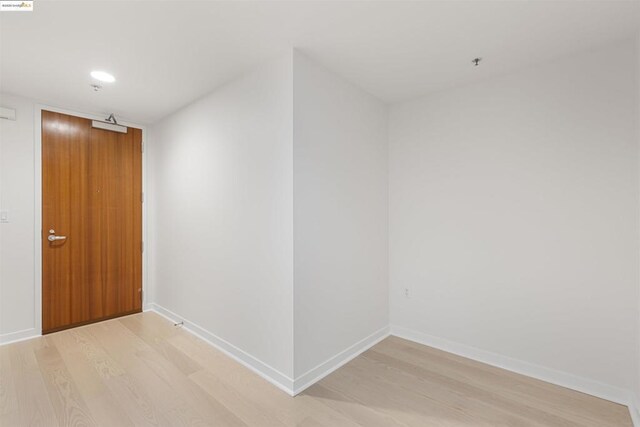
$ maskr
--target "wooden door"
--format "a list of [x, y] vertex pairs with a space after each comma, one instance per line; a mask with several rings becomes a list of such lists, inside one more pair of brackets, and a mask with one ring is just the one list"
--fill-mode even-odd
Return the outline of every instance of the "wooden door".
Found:
[[71, 327], [141, 311], [142, 253], [142, 135], [140, 129], [129, 128], [126, 134], [92, 127], [92, 120], [42, 110], [42, 308], [43, 334]]

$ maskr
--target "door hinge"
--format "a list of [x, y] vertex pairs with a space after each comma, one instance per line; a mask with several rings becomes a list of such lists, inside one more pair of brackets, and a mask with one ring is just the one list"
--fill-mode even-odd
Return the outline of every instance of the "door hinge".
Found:
[[141, 152], [144, 152], [144, 142], [141, 142]]
[[144, 241], [141, 241], [141, 252], [144, 252]]
[[143, 291], [140, 287], [138, 290], [140, 294], [140, 301], [143, 302]]
[[141, 196], [140, 197], [141, 203], [144, 203], [144, 192], [141, 192]]

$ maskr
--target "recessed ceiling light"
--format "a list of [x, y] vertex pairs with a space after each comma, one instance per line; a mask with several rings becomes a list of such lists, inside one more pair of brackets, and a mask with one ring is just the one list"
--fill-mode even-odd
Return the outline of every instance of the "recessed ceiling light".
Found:
[[100, 81], [105, 82], [111, 83], [115, 81], [115, 77], [112, 75], [106, 72], [102, 71], [92, 71], [90, 74], [93, 78]]

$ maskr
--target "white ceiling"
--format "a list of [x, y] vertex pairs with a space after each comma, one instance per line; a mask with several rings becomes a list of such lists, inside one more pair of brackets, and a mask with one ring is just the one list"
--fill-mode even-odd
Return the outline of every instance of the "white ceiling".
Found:
[[[35, 12], [4, 12], [0, 17], [0, 90], [30, 97], [49, 104], [91, 112], [115, 112], [117, 116], [141, 123], [154, 122], [261, 62], [281, 54], [294, 47], [388, 103], [408, 99], [434, 91], [483, 79], [561, 56], [593, 48], [633, 36], [640, 27], [640, 1], [435, 1], [413, 2], [396, 1], [376, 2], [205, 2], [173, 1], [163, 2], [119, 1], [47, 2], [35, 1]], [[102, 92], [92, 92], [89, 72], [95, 69], [107, 70], [117, 77], [116, 83], [104, 85]], [[470, 61], [477, 56], [485, 57], [481, 66], [474, 70]]]

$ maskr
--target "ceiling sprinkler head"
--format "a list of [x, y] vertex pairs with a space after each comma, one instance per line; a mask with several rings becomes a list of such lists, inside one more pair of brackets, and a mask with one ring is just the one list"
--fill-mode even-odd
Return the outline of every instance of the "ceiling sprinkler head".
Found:
[[477, 57], [472, 60], [473, 65], [474, 63], [474, 67], [480, 66], [479, 65], [479, 64], [482, 60], [482, 58], [481, 57]]
[[90, 85], [95, 92], [97, 92], [102, 89], [102, 86], [97, 84], [90, 84]]

